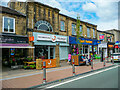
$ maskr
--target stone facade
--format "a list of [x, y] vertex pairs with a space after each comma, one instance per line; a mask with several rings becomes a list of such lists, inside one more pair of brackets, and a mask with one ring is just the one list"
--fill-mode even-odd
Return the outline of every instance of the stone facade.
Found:
[[107, 39], [108, 36], [112, 37], [112, 41], [110, 41], [114, 43], [115, 42], [114, 39], [114, 34], [105, 32], [106, 31], [97, 31], [97, 39], [100, 40], [99, 37], [100, 34], [104, 34], [104, 42], [108, 42]]
[[114, 40], [116, 41], [120, 41], [120, 30], [112, 29], [114, 30], [108, 30], [105, 32], [113, 33], [114, 35]]
[[26, 35], [26, 18], [25, 17], [13, 15], [5, 13], [0, 13], [1, 18], [0, 19], [1, 23], [0, 21], [0, 31], [2, 34], [3, 24], [3, 17], [8, 17], [16, 19], [15, 20], [15, 34], [18, 35]]
[[[37, 32], [50, 34], [57, 35], [68, 36], [72, 36], [72, 23], [76, 24], [76, 19], [73, 18], [59, 13], [60, 10], [56, 8], [51, 7], [38, 2], [26, 2], [28, 3], [22, 2], [10, 2], [9, 1], [8, 6], [24, 14], [26, 14], [26, 21], [27, 33], [28, 37], [31, 37], [33, 34], [33, 32]], [[87, 35], [87, 27], [91, 28], [90, 29], [90, 35], [89, 39], [97, 39], [97, 25], [94, 25], [87, 22], [81, 21], [81, 23], [83, 30], [82, 28], [83, 33], [82, 37], [84, 38], [88, 38]], [[53, 32], [44, 31], [36, 30], [35, 25], [38, 21], [39, 21], [42, 20], [46, 21], [51, 24], [52, 28], [53, 28]], [[55, 57], [57, 60], [57, 66], [59, 66], [59, 57], [60, 59], [59, 52], [59, 48], [57, 44], [55, 47]], [[65, 25], [65, 31], [61, 30], [61, 21], [64, 21]], [[34, 55], [34, 51], [33, 49], [29, 49], [29, 55], [33, 56]], [[93, 38], [93, 29], [95, 29], [95, 38]], [[29, 42], [29, 43], [32, 47], [34, 44], [33, 42]]]

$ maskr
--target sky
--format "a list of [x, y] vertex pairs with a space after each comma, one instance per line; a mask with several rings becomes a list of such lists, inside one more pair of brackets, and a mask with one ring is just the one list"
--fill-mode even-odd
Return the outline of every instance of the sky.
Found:
[[[60, 11], [60, 13], [64, 14], [71, 17], [76, 18], [79, 13], [80, 19], [80, 20], [91, 23], [97, 25], [97, 29], [103, 31], [113, 29], [118, 29], [118, 1], [120, 0], [35, 0], [35, 1], [43, 3], [48, 5], [59, 9]], [[10, 0], [2, 0], [1, 2], [0, 0], [0, 5], [7, 6], [7, 2]], [[26, 1], [24, 0], [18, 0], [21, 1]]]

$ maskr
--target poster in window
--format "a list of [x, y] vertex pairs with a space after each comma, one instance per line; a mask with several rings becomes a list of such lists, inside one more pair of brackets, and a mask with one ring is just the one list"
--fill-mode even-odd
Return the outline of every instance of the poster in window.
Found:
[[11, 55], [15, 55], [15, 49], [14, 48], [12, 49], [11, 47]]

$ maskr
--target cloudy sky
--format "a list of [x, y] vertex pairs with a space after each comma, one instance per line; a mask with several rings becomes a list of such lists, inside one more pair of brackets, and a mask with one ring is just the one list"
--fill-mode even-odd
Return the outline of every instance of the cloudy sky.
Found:
[[[55, 7], [59, 9], [60, 9], [60, 13], [67, 15], [71, 17], [76, 18], [77, 14], [81, 15], [80, 16], [80, 19], [87, 22], [94, 24], [98, 26], [97, 29], [103, 31], [113, 29], [118, 29], [118, 1], [120, 0], [34, 0], [45, 4], [46, 4], [50, 6]], [[2, 0], [1, 2], [0, 0], [0, 4], [5, 6], [6, 4], [9, 0]], [[26, 1], [24, 0], [18, 0], [21, 1]]]

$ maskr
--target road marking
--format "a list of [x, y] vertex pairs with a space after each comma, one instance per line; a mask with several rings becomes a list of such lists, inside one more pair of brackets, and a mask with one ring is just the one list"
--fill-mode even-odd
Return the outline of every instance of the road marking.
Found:
[[[9, 78], [0, 79], [0, 81], [3, 80], [7, 80], [17, 78], [30, 76], [40, 74], [44, 73], [42, 72], [44, 71], [39, 71], [41, 72], [35, 73], [24, 75], [16, 76], [12, 77], [6, 76]], [[56, 70], [52, 69], [54, 70], [49, 70], [48, 68], [47, 72], [60, 71], [60, 70], [69, 69], [73, 67], [68, 67], [64, 68], [54, 69]]]
[[51, 86], [45, 88], [47, 89], [48, 88], [51, 88], [59, 86], [73, 81], [84, 78], [90, 76], [100, 73], [106, 71], [113, 69], [118, 67], [119, 66], [114, 66], [116, 67], [113, 67], [103, 70], [89, 74], [88, 75], [77, 78], [67, 81]]

